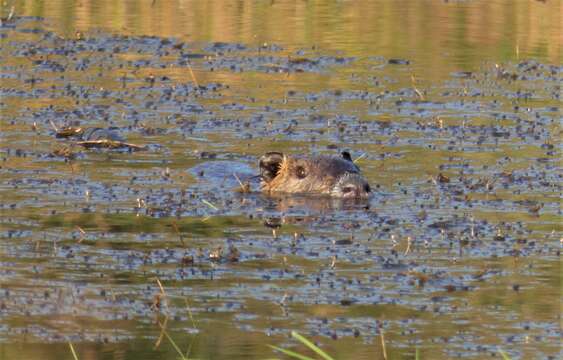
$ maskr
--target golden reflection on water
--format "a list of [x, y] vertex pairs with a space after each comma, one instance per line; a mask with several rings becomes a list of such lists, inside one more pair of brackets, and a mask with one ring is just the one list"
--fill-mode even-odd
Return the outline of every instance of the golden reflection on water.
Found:
[[[181, 38], [187, 41], [213, 41], [240, 42], [248, 44], [276, 43], [290, 47], [318, 46], [324, 50], [344, 51], [346, 55], [367, 56], [405, 57], [415, 61], [415, 66], [438, 72], [455, 68], [477, 66], [485, 59], [503, 61], [532, 57], [553, 63], [559, 63], [562, 39], [561, 26], [561, 9], [559, 1], [339, 1], [169, 1], [72, 1], [56, 0], [47, 2], [25, 1], [16, 3], [16, 13], [46, 17], [57, 32], [68, 36], [77, 31], [89, 32], [101, 29], [116, 33]], [[2, 12], [7, 12], [9, 7], [5, 5]]]

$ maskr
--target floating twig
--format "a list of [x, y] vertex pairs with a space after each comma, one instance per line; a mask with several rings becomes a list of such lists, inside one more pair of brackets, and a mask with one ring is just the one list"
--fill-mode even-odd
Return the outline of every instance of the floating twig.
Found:
[[208, 201], [204, 199], [201, 200], [201, 201], [208, 206], [217, 211], [220, 210], [217, 207]]
[[51, 124], [54, 128], [56, 132], [55, 136], [58, 138], [62, 138], [77, 137], [82, 135], [84, 131], [84, 129], [80, 127], [68, 127], [56, 128], [53, 122], [51, 122]]
[[78, 242], [79, 243], [80, 243], [84, 240], [86, 233], [80, 226], [76, 226], [77, 229], [80, 233], [81, 234], [79, 239]]
[[383, 355], [384, 360], [387, 360], [387, 355], [385, 341], [384, 336], [384, 332], [382, 328], [381, 328], [380, 332], [380, 336], [382, 345], [382, 349]]
[[412, 240], [412, 239], [409, 235], [407, 238], [407, 247], [405, 252], [404, 255], [407, 255], [410, 251]]
[[54, 124], [54, 123], [50, 118], [49, 122], [52, 127], [57, 134], [59, 131], [58, 127]]
[[74, 144], [76, 144], [84, 147], [88, 149], [93, 148], [108, 148], [112, 149], [127, 148], [133, 150], [146, 150], [146, 147], [144, 146], [124, 142], [105, 139], [95, 140], [79, 141]]
[[15, 13], [15, 6], [12, 6], [10, 10], [10, 12], [6, 20], [10, 22], [13, 17]]
[[333, 256], [332, 257], [331, 263], [330, 265], [330, 269], [333, 270], [335, 268], [336, 264], [337, 256], [335, 255]]
[[190, 63], [189, 60], [187, 63], [189, 71], [191, 75], [192, 79], [196, 86], [197, 87], [199, 88], [199, 84], [196, 78]]
[[357, 163], [360, 160], [366, 156], [366, 153], [363, 153], [355, 159], [354, 158], [353, 163]]
[[242, 182], [238, 176], [234, 173], [233, 174], [233, 175], [238, 182], [240, 186], [240, 192], [243, 193], [249, 193], [250, 191], [250, 185], [248, 182], [244, 183]]
[[419, 96], [420, 100], [424, 100], [424, 96], [423, 95], [418, 89], [415, 84], [416, 82], [414, 74], [411, 74], [411, 78], [412, 86], [416, 94]]

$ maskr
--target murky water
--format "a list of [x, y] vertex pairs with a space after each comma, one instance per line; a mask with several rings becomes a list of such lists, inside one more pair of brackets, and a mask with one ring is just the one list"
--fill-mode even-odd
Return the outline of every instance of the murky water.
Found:
[[[267, 344], [307, 351], [288, 336], [294, 329], [316, 342], [335, 358], [383, 359], [382, 332], [390, 359], [413, 358], [418, 350], [421, 359], [500, 357], [499, 348], [516, 358], [560, 358], [561, 237], [560, 100], [561, 11], [559, 2], [439, 1], [294, 2], [155, 2], [64, 1], [4, 3], [1, 8], [0, 47], [0, 359], [71, 358], [68, 342], [74, 344], [80, 359], [178, 359], [171, 340], [191, 357], [240, 359], [280, 357]], [[268, 197], [257, 192], [239, 193], [233, 173], [244, 178], [258, 173], [257, 158], [271, 150], [293, 153], [351, 153], [376, 192], [370, 203], [346, 204], [330, 199], [306, 197]], [[55, 138], [56, 130], [64, 126], [113, 128], [130, 143], [145, 147], [145, 151], [85, 149], [72, 140]]]

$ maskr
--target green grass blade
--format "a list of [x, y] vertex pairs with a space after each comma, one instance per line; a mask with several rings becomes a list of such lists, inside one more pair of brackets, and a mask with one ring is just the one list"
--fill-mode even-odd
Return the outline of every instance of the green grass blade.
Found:
[[274, 346], [270, 345], [267, 345], [270, 347], [275, 350], [279, 351], [291, 357], [301, 360], [315, 360], [311, 358], [292, 351]]
[[505, 352], [501, 349], [499, 349], [499, 353], [500, 353], [503, 359], [504, 360], [511, 360], [510, 356]]
[[183, 353], [173, 340], [168, 334], [165, 330], [164, 333], [164, 334], [170, 342], [174, 348], [180, 356], [182, 360], [188, 360], [188, 358], [183, 355]]
[[415, 350], [415, 360], [420, 360], [420, 350], [421, 349], [417, 348]]
[[306, 338], [295, 331], [291, 332], [292, 337], [298, 340], [302, 343], [308, 347], [324, 359], [327, 360], [334, 360], [334, 359]]
[[75, 360], [79, 360], [79, 359], [73, 346], [71, 342], [69, 340], [68, 344], [74, 359]]
[[208, 206], [217, 211], [218, 210], [220, 210], [217, 207], [208, 201], [204, 199], [201, 200], [201, 201]]

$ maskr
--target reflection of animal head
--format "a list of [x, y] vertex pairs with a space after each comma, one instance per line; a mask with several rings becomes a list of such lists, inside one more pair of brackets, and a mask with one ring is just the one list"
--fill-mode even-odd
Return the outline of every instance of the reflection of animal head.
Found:
[[371, 189], [367, 181], [361, 174], [359, 169], [353, 162], [348, 152], [344, 152], [341, 157], [322, 155], [308, 157], [287, 155], [277, 152], [268, 152], [260, 158], [261, 184], [262, 190], [268, 192], [315, 194], [321, 194], [341, 198], [368, 198], [371, 194]]

